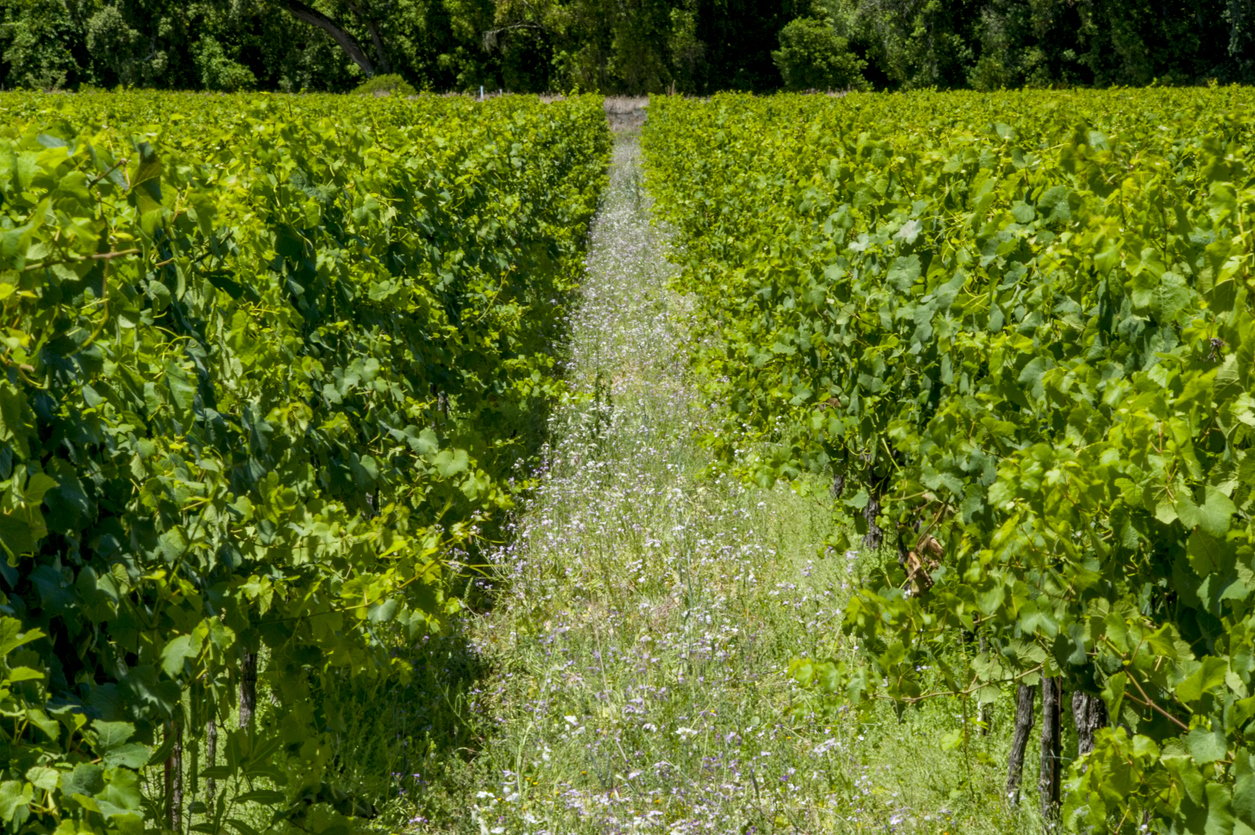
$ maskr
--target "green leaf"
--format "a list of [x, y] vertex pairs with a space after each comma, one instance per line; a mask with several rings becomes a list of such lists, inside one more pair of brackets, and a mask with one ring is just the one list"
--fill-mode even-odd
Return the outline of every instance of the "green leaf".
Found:
[[140, 769], [149, 762], [150, 754], [150, 749], [145, 745], [138, 743], [127, 743], [110, 749], [104, 756], [103, 761], [106, 766], [136, 770]]
[[1207, 785], [1205, 790], [1207, 801], [1207, 817], [1204, 830], [1204, 835], [1233, 835], [1234, 818], [1231, 809], [1231, 796], [1230, 787], [1213, 781]]
[[22, 666], [13, 667], [5, 674], [4, 679], [11, 683], [16, 683], [26, 681], [37, 680], [41, 681], [45, 679], [45, 672]]
[[11, 554], [16, 555], [33, 551], [47, 529], [41, 531], [31, 524], [26, 514], [10, 514], [0, 510], [0, 560]]
[[1019, 611], [1018, 622], [1020, 630], [1026, 635], [1031, 636], [1035, 635], [1052, 639], [1058, 634], [1059, 628], [1058, 622], [1050, 610], [1034, 601], [1030, 600], [1025, 602]]
[[139, 773], [125, 768], [110, 768], [106, 774], [105, 785], [95, 798], [101, 814], [108, 820], [117, 822], [123, 820], [139, 822], [142, 802]]
[[29, 805], [34, 798], [33, 785], [21, 781], [9, 780], [0, 783], [0, 820], [12, 824], [19, 824], [27, 818]]
[[165, 364], [165, 373], [164, 377], [171, 394], [171, 401], [179, 412], [185, 413], [191, 410], [196, 396], [196, 386], [187, 373], [180, 364], [168, 360]]
[[905, 223], [894, 235], [894, 238], [900, 240], [909, 245], [915, 243], [921, 232], [923, 227], [918, 219], [912, 218]]
[[183, 674], [189, 662], [197, 656], [198, 650], [191, 635], [179, 635], [167, 642], [161, 653], [161, 666], [166, 675], [177, 678]]
[[1234, 783], [1232, 799], [1232, 806], [1237, 819], [1251, 827], [1255, 827], [1255, 774], [1249, 772], [1239, 775]]
[[1022, 224], [1027, 224], [1032, 222], [1036, 217], [1036, 211], [1033, 206], [1023, 202], [1016, 202], [1011, 209], [1012, 215], [1016, 222]]
[[870, 501], [870, 497], [865, 489], [861, 488], [845, 499], [844, 504], [849, 507], [856, 510], [862, 510], [866, 508]]
[[1121, 251], [1118, 244], [1110, 244], [1106, 248], [1094, 255], [1094, 264], [1099, 273], [1104, 275], [1108, 273], [1120, 263]]
[[1185, 742], [1190, 754], [1199, 765], [1205, 765], [1225, 759], [1227, 751], [1227, 744], [1224, 735], [1218, 731], [1209, 731], [1201, 729], [1195, 729], [1186, 735]]
[[27, 707], [26, 712], [26, 717], [30, 724], [39, 730], [51, 741], [55, 743], [59, 740], [62, 726], [40, 707]]
[[123, 721], [115, 721], [93, 720], [92, 727], [96, 733], [96, 740], [95, 749], [100, 752], [106, 752], [127, 742], [134, 736], [136, 729], [132, 723]]
[[1112, 716], [1119, 716], [1128, 682], [1128, 675], [1122, 671], [1109, 676], [1102, 688], [1102, 696]]
[[368, 614], [368, 619], [374, 623], [383, 623], [391, 620], [396, 614], [400, 607], [399, 601], [393, 597], [371, 607]]
[[977, 605], [982, 614], [991, 615], [998, 611], [1002, 606], [1005, 599], [1006, 588], [1002, 583], [995, 582], [980, 592], [977, 597]]
[[1048, 367], [1047, 362], [1043, 357], [1035, 357], [1025, 365], [1018, 377], [1018, 382], [1029, 390], [1032, 397], [1036, 399], [1042, 398], [1044, 394], [1044, 387], [1042, 381], [1044, 374]]
[[29, 505], [39, 505], [48, 491], [58, 486], [57, 481], [45, 473], [37, 472], [30, 476], [24, 491], [23, 501]]
[[1174, 691], [1178, 699], [1187, 706], [1196, 703], [1206, 694], [1212, 693], [1225, 685], [1229, 666], [1226, 659], [1211, 656], [1207, 656], [1198, 661], [1195, 669], [1175, 686]]
[[256, 789], [249, 791], [240, 793], [234, 798], [236, 802], [243, 803], [256, 803], [271, 806], [283, 803], [287, 797], [282, 791], [263, 789]]
[[25, 777], [27, 781], [37, 788], [43, 791], [54, 791], [58, 785], [60, 774], [56, 769], [46, 766], [34, 766], [27, 770]]
[[1198, 505], [1186, 490], [1178, 494], [1175, 507], [1181, 521], [1188, 528], [1198, 527], [1213, 537], [1222, 538], [1229, 529], [1231, 518], [1236, 511], [1236, 505], [1223, 493], [1209, 485], [1204, 488], [1204, 501]]
[[1165, 323], [1175, 321], [1195, 297], [1195, 293], [1186, 283], [1184, 278], [1171, 271], [1165, 271], [1154, 286], [1150, 306], [1151, 311], [1158, 321]]
[[1196, 528], [1190, 535], [1187, 541], [1187, 552], [1189, 556], [1191, 567], [1198, 576], [1205, 578], [1219, 569], [1220, 565], [1225, 553], [1222, 544], [1201, 528]]
[[48, 509], [46, 516], [49, 529], [55, 532], [68, 533], [80, 531], [85, 527], [93, 512], [93, 504], [77, 474], [67, 462], [55, 460], [54, 465], [57, 486], [47, 491], [43, 496], [43, 500]]
[[888, 271], [887, 279], [890, 286], [901, 292], [908, 292], [921, 275], [921, 264], [918, 255], [913, 255], [898, 257], [893, 260]]
[[1156, 503], [1154, 511], [1155, 518], [1164, 524], [1171, 524], [1179, 519], [1178, 508], [1178, 502], [1175, 502], [1165, 494]]
[[140, 160], [131, 179], [132, 192], [135, 196], [137, 206], [142, 213], [150, 213], [160, 208], [162, 204], [162, 196], [160, 182], [162, 174], [162, 164], [156, 152], [149, 142], [140, 142], [136, 149], [139, 153]]
[[446, 449], [438, 453], [433, 460], [433, 464], [441, 476], [445, 478], [451, 478], [465, 471], [469, 463], [468, 451], [461, 449], [452, 450]]
[[15, 649], [26, 644], [44, 637], [44, 633], [37, 629], [23, 631], [21, 621], [10, 617], [0, 617], [0, 658], [6, 657]]
[[61, 788], [63, 793], [68, 796], [81, 795], [89, 798], [93, 796], [104, 788], [104, 769], [99, 765], [88, 763], [80, 763], [70, 772], [61, 774]]
[[226, 820], [227, 825], [231, 827], [239, 835], [261, 835], [260, 831], [250, 824], [242, 819], [233, 817]]

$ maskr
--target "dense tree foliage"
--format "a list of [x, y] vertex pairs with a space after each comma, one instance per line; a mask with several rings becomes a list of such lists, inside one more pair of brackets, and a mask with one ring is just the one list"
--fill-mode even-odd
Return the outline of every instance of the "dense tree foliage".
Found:
[[1253, 56], [1251, 34], [1255, 5], [1251, 0], [1136, 0], [1130, 3], [1113, 0], [901, 0], [823, 0], [837, 30], [867, 54], [874, 82], [888, 87], [993, 88], [1027, 85], [1142, 85], [1156, 82], [1178, 84], [1208, 80], [1250, 82]]
[[625, 93], [665, 91], [703, 93], [721, 89], [768, 90], [784, 86], [919, 88], [1173, 84], [1255, 80], [1255, 0], [716, 0], [190, 0], [12, 0], [0, 10], [0, 88], [67, 88], [122, 85], [179, 89], [346, 90], [377, 73], [397, 73], [419, 88], [441, 90], [505, 89], [518, 91], [585, 90]]

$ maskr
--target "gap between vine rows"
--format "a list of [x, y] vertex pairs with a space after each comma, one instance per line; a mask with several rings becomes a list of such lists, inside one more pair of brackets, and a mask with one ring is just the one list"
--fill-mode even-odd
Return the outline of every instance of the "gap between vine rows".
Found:
[[843, 602], [858, 579], [860, 556], [824, 548], [834, 522], [824, 502], [781, 488], [749, 488], [716, 471], [696, 438], [709, 421], [685, 362], [687, 300], [670, 286], [666, 232], [651, 225], [636, 138], [631, 127], [616, 142], [610, 187], [592, 232], [584, 300], [572, 323], [569, 395], [555, 413], [538, 483], [496, 563], [502, 568], [495, 606], [465, 623], [475, 655], [490, 672], [465, 694], [464, 717], [481, 743], [464, 758], [441, 761], [413, 795], [413, 823], [419, 830], [494, 833], [941, 831], [989, 832], [1026, 823], [997, 803], [1003, 779], [999, 738], [979, 740], [962, 751], [943, 744], [956, 720], [942, 708], [858, 718], [844, 709], [824, 715], [786, 675], [794, 656], [858, 651], [836, 640]]

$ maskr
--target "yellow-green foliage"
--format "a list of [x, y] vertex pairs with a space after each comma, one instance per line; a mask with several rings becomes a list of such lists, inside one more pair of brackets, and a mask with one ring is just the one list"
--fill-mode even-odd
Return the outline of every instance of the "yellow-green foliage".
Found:
[[[218, 800], [262, 779], [273, 828], [300, 817], [303, 826], [327, 832], [333, 812], [312, 801], [340, 797], [330, 738], [337, 719], [320, 711], [318, 694], [328, 681], [408, 675], [393, 649], [435, 627], [456, 602], [447, 591], [449, 554], [469, 552], [510, 503], [513, 465], [533, 452], [555, 384], [555, 348], [578, 275], [585, 231], [604, 181], [609, 138], [599, 100], [422, 99], [130, 94], [0, 97], [8, 121], [0, 131], [0, 709], [6, 717], [0, 773], [0, 827], [43, 833], [74, 820], [97, 831], [141, 826], [139, 776], [167, 757], [184, 728], [191, 747], [211, 719], [219, 726]], [[235, 693], [245, 653], [261, 655], [262, 714], [251, 728], [234, 728]], [[213, 832], [225, 825], [221, 806], [201, 811]]]

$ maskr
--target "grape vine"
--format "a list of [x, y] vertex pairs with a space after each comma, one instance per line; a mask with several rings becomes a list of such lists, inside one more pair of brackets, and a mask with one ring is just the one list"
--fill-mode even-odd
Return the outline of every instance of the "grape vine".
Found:
[[660, 214], [678, 230], [683, 287], [697, 298], [700, 315], [693, 351], [710, 396], [724, 406], [725, 428], [711, 443], [734, 459], [747, 434], [769, 441], [774, 453], [736, 464], [765, 481], [812, 471], [827, 478], [869, 545], [883, 532], [890, 559], [846, 607], [844, 628], [861, 646], [859, 659], [799, 660], [798, 678], [856, 703], [886, 696], [904, 705], [947, 695], [985, 704], [1043, 680], [1057, 716], [1057, 687], [1102, 703], [1111, 719], [1070, 767], [1060, 815], [1071, 828], [1130, 832], [1149, 821], [1165, 831], [1255, 832], [1255, 655], [1250, 650], [1255, 624], [1255, 431], [1252, 241], [1254, 102], [1247, 89], [1219, 89], [820, 97], [718, 96], [707, 102], [655, 98], [643, 142]]
[[[274, 829], [297, 821], [308, 830], [334, 831], [338, 811], [319, 801], [336, 788], [329, 716], [321, 715], [316, 694], [330, 678], [407, 676], [397, 648], [436, 628], [460, 602], [449, 586], [458, 559], [494, 533], [520, 479], [513, 465], [536, 449], [559, 374], [555, 351], [577, 281], [585, 233], [605, 178], [610, 136], [597, 98], [545, 103], [527, 98], [383, 100], [280, 96], [212, 97], [133, 93], [122, 95], [0, 96], [9, 121], [0, 131], [0, 709], [0, 826], [27, 832], [142, 831], [159, 809], [169, 827], [184, 822], [182, 776], [199, 763], [211, 787], [195, 818], [198, 831], [250, 831], [225, 802], [228, 787], [271, 808]], [[163, 796], [143, 797], [140, 782], [164, 767]]]

